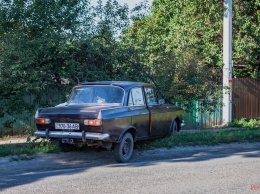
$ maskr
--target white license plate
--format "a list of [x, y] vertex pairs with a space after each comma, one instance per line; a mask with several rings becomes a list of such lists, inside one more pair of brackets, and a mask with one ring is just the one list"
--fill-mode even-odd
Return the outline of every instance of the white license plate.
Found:
[[55, 129], [59, 129], [72, 130], [79, 130], [80, 129], [79, 124], [80, 123], [55, 123]]

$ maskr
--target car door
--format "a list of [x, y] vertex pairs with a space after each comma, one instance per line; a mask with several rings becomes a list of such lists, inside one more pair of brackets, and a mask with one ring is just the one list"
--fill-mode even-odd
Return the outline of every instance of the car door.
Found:
[[144, 94], [142, 88], [143, 87], [134, 87], [136, 88], [132, 88], [129, 93], [128, 104], [129, 110], [131, 111], [132, 119], [132, 124], [137, 130], [137, 138], [140, 139], [145, 139], [150, 136], [149, 131], [149, 112], [146, 106], [145, 101]]
[[145, 93], [147, 106], [150, 114], [150, 135], [155, 137], [165, 135], [165, 121], [166, 111], [165, 107], [159, 104], [157, 96], [154, 88], [152, 87], [145, 87], [144, 90]]

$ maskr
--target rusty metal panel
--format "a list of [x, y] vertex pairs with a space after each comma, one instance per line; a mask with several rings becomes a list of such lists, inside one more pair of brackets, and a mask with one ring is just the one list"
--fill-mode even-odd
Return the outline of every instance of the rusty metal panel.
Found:
[[258, 78], [234, 78], [233, 80], [233, 84], [232, 93], [233, 99], [232, 114], [234, 119], [238, 119], [245, 118], [252, 119], [259, 118], [260, 116], [260, 79]]

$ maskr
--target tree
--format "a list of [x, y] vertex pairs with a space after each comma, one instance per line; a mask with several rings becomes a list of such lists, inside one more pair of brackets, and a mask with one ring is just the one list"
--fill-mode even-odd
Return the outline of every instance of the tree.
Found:
[[259, 25], [260, 21], [260, 1], [256, 0], [244, 1], [234, 0], [233, 3], [234, 8], [233, 15], [233, 62], [234, 70], [233, 75], [239, 77], [254, 77], [252, 78], [260, 77], [260, 35], [259, 37], [260, 27]]
[[54, 88], [60, 93], [62, 89], [61, 86], [67, 77], [65, 70], [73, 61], [73, 52], [70, 52], [73, 47], [71, 43], [73, 40], [78, 28], [78, 13], [81, 8], [78, 0], [68, 1], [33, 1], [29, 0], [25, 1], [20, 0], [10, 1], [1, 1], [0, 16], [2, 19], [0, 24], [1, 28], [0, 37], [1, 35], [1, 52], [0, 56], [1, 70], [0, 84], [1, 86], [1, 103], [5, 108], [4, 112], [9, 113], [15, 110], [21, 111], [26, 107], [23, 98], [26, 95], [33, 94], [35, 97], [35, 103], [49, 105], [49, 98], [42, 99], [42, 92], [49, 88]]
[[[146, 80], [153, 79], [156, 84], [160, 86], [160, 93], [166, 97], [169, 101], [174, 102], [199, 100], [208, 104], [209, 109], [212, 109], [212, 105], [219, 97], [219, 93], [217, 92], [222, 84], [222, 68], [223, 64], [222, 59], [222, 38], [223, 2], [215, 0], [208, 1], [208, 0], [197, 1], [193, 0], [186, 1], [156, 0], [153, 3], [150, 14], [140, 20], [135, 21], [125, 34], [123, 39], [125, 43], [131, 45], [138, 54], [140, 62], [145, 68], [148, 75]], [[236, 6], [235, 12], [241, 17], [234, 17], [233, 21], [237, 24], [234, 31], [234, 56], [246, 56], [246, 51], [251, 54], [246, 58], [253, 64], [249, 67], [256, 69], [254, 71], [259, 71], [259, 57], [256, 51], [259, 51], [259, 38], [258, 33], [259, 25], [256, 25], [260, 17], [251, 17], [258, 15], [259, 1], [251, 1], [241, 2], [235, 1], [233, 5], [245, 5], [249, 11], [246, 12], [243, 8]], [[245, 28], [250, 32], [252, 45], [248, 45], [243, 44], [243, 48], [238, 46], [242, 41], [237, 34], [244, 32], [243, 28]], [[233, 75], [242, 76], [240, 72], [235, 71]], [[244, 27], [243, 22], [247, 22], [246, 26], [252, 26], [249, 28]], [[252, 72], [248, 70], [248, 74], [252, 76]]]
[[[1, 87], [0, 90], [1, 115], [6, 113], [10, 114], [15, 112], [20, 113], [24, 111], [31, 111], [40, 106], [48, 106], [56, 104], [61, 101], [65, 101], [71, 87], [80, 81], [91, 81], [104, 79], [109, 80], [113, 78], [113, 67], [117, 56], [115, 50], [117, 46], [115, 31], [122, 29], [128, 24], [128, 8], [125, 6], [121, 6], [115, 1], [110, 0], [103, 6], [100, 0], [98, 7], [91, 7], [89, 0], [73, 0], [69, 1], [57, 0], [53, 1], [11, 0], [1, 1], [0, 12], [1, 21], [0, 22], [0, 63], [1, 67], [0, 82]], [[27, 103], [23, 97], [33, 95], [33, 104]], [[49, 97], [53, 94], [59, 94], [57, 100], [54, 96]]]

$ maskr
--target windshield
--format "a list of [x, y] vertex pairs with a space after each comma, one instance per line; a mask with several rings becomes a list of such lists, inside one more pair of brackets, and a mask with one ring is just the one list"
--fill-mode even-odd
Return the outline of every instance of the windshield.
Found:
[[81, 103], [94, 104], [105, 104], [122, 105], [123, 103], [124, 94], [124, 90], [121, 88], [114, 86], [82, 86], [78, 87], [75, 87], [72, 92], [68, 101], [69, 105], [71, 103], [79, 104]]

